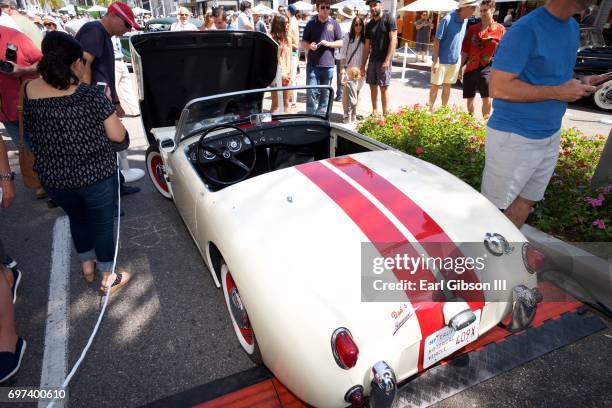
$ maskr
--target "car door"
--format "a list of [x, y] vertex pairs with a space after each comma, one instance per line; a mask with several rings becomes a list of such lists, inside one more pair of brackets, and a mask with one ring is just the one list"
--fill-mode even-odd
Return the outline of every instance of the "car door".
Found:
[[330, 149], [330, 157], [334, 157], [357, 153], [370, 151], [383, 150], [389, 149], [387, 148], [389, 147], [375, 140], [355, 132], [332, 124], [332, 127], [330, 133], [331, 138]]
[[168, 162], [167, 169], [169, 181], [172, 187], [173, 198], [176, 206], [191, 235], [195, 240], [197, 236], [196, 208], [198, 204], [198, 200], [205, 189], [205, 187], [195, 169], [185, 153], [186, 144], [181, 144], [175, 151], [169, 154], [167, 158]]

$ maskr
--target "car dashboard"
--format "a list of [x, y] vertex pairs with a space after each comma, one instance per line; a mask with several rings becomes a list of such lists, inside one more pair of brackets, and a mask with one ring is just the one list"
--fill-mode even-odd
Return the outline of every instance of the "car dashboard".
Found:
[[[302, 120], [283, 122], [277, 121], [255, 126], [248, 123], [236, 125], [248, 134], [250, 140], [238, 131], [230, 128], [221, 134], [217, 134], [206, 138], [207, 144], [221, 151], [227, 151], [232, 155], [240, 160], [248, 161], [251, 153], [251, 139], [255, 149], [255, 166], [249, 178], [284, 168], [290, 167], [312, 161], [328, 158], [330, 150], [330, 126], [319, 121]], [[216, 191], [226, 186], [213, 183], [205, 176], [205, 172], [221, 180], [238, 178], [242, 170], [230, 164], [227, 159], [202, 148], [197, 149], [205, 130], [201, 133], [196, 135], [198, 140], [187, 145], [185, 149], [185, 153], [200, 176], [211, 190]]]

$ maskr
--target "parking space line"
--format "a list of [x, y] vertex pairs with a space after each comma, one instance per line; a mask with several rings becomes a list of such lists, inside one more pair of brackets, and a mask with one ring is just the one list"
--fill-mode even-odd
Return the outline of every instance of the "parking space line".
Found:
[[[69, 289], [68, 280], [70, 268], [71, 240], [68, 216], [62, 216], [56, 220], [53, 230], [52, 259], [49, 283], [49, 298], [45, 334], [44, 351], [40, 387], [60, 387], [66, 375], [68, 330], [68, 319]], [[39, 402], [38, 407], [41, 408], [47, 406], [48, 402]], [[65, 403], [57, 402], [55, 407], [63, 407]]]

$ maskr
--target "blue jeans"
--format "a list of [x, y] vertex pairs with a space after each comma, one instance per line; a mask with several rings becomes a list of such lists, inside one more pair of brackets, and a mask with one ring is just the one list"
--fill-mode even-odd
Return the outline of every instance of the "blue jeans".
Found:
[[[307, 113], [325, 116], [327, 110], [329, 98], [329, 90], [309, 90], [307, 92]], [[330, 85], [333, 78], [333, 74], [335, 67], [313, 67], [307, 66], [306, 78], [308, 86], [317, 85]]]
[[[19, 149], [19, 122], [14, 122], [8, 121], [10, 122], [1, 122], [4, 126], [6, 131], [11, 139], [14, 145], [15, 149]], [[31, 143], [29, 135], [26, 131], [24, 134], [24, 142], [27, 148], [31, 151]]]
[[69, 218], [72, 238], [81, 262], [92, 260], [97, 260], [99, 270], [103, 272], [111, 272], [114, 255], [114, 215], [118, 189], [117, 173], [104, 180], [92, 185], [73, 190], [65, 189], [45, 188], [49, 197], [65, 210]]

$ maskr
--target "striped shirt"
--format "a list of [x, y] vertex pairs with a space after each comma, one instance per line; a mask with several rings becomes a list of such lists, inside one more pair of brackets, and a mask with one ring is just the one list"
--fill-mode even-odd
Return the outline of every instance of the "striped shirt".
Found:
[[341, 60], [346, 59], [346, 68], [356, 67], [360, 68], [361, 66], [364, 43], [360, 41], [359, 37], [356, 37], [351, 43], [349, 37], [349, 33], [346, 33], [343, 38], [343, 44], [341, 50], [340, 48], [339, 56]]

